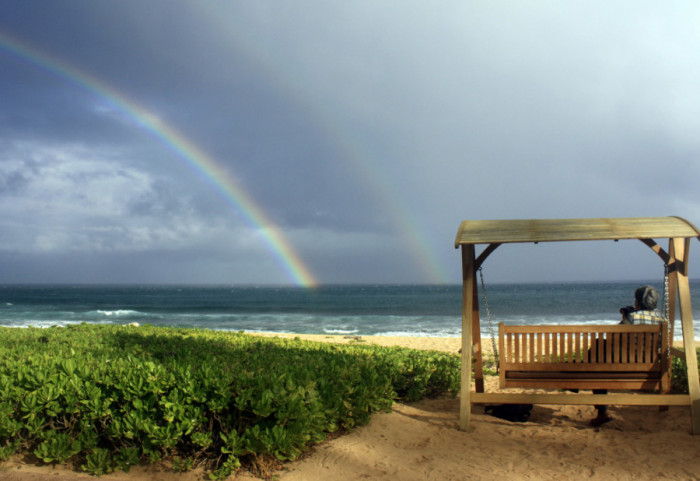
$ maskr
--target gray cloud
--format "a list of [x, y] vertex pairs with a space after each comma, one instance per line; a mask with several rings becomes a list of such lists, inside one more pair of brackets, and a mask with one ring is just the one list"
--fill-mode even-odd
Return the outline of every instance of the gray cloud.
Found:
[[[503, 3], [465, 4], [454, 2], [356, 2], [340, 4], [309, 0], [278, 5], [267, 2], [186, 2], [50, 3], [41, 14], [13, 3], [0, 5], [0, 35], [6, 34], [97, 79], [177, 129], [226, 169], [276, 224], [323, 282], [459, 282], [459, 259], [451, 244], [461, 219], [680, 215], [698, 223], [700, 207], [697, 191], [700, 115], [697, 7], [686, 2], [578, 2], [519, 5]], [[9, 262], [2, 281], [22, 280], [83, 250], [108, 281], [289, 282], [255, 226], [184, 161], [119, 106], [75, 82], [0, 49], [0, 211], [3, 221], [0, 252]], [[556, 265], [514, 269], [493, 261], [497, 279], [655, 276], [651, 266], [631, 258], [626, 266], [591, 268], [588, 262], [556, 272]], [[508, 251], [543, 260], [549, 255], [516, 248]]]

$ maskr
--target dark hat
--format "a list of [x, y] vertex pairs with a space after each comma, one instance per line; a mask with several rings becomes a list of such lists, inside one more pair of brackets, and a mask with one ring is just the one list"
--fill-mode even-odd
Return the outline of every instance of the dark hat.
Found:
[[652, 310], [656, 309], [658, 301], [658, 292], [653, 286], [645, 285], [647, 286], [642, 286], [636, 289], [635, 294], [635, 299], [637, 303], [639, 309], [648, 310]]

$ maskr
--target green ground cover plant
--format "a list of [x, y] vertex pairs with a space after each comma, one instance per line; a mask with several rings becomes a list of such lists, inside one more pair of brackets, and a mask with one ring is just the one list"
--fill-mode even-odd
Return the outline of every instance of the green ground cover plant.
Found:
[[[672, 392], [687, 394], [689, 391], [688, 386], [687, 365], [684, 359], [676, 357], [672, 358], [671, 387]], [[698, 349], [696, 353], [696, 357], [698, 360], [698, 365], [700, 365], [700, 349]]]
[[16, 453], [29, 452], [46, 463], [74, 463], [89, 473], [100, 475], [142, 463], [165, 461], [176, 470], [186, 470], [204, 463], [213, 479], [224, 479], [244, 463], [264, 457], [290, 461], [331, 433], [367, 423], [373, 412], [389, 409], [395, 400], [413, 401], [426, 397], [458, 393], [460, 361], [456, 354], [362, 345], [343, 345], [309, 342], [296, 339], [261, 338], [239, 333], [205, 330], [84, 324], [66, 327], [16, 329], [0, 327], [0, 461]]

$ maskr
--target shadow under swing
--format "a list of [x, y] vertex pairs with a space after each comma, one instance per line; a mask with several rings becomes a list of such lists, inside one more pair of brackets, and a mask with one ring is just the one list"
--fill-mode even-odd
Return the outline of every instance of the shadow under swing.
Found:
[[[700, 383], [696, 356], [683, 353], [696, 353], [688, 273], [690, 238], [700, 238], [700, 231], [688, 221], [677, 217], [649, 217], [645, 218], [619, 218], [462, 221], [458, 231], [454, 247], [461, 248], [463, 279], [461, 390], [460, 397], [460, 429], [467, 430], [470, 425], [472, 404], [560, 404], [593, 405], [600, 404], [627, 405], [690, 406], [692, 434], [700, 434]], [[666, 322], [658, 324], [626, 325], [573, 325], [499, 326], [498, 350], [501, 354], [499, 370], [500, 388], [514, 387], [536, 389], [596, 389], [658, 391], [660, 394], [621, 393], [607, 394], [602, 402], [600, 394], [484, 392], [484, 373], [476, 274], [486, 259], [502, 244], [551, 242], [620, 240], [638, 239], [652, 249], [666, 266], [665, 296], [666, 300]], [[671, 356], [686, 358], [689, 394], [670, 394]], [[684, 351], [671, 348], [677, 298], [680, 309]], [[654, 239], [668, 239], [668, 251], [664, 250]], [[476, 255], [476, 245], [486, 245], [481, 254]], [[472, 391], [472, 363], [474, 370], [474, 391]]]

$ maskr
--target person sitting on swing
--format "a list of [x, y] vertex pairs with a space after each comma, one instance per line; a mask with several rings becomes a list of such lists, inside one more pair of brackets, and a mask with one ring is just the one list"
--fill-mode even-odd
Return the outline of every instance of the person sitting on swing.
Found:
[[622, 320], [619, 324], [647, 324], [654, 323], [659, 324], [664, 321], [663, 317], [657, 309], [658, 297], [658, 292], [654, 287], [647, 285], [638, 288], [635, 292], [635, 303], [634, 307], [628, 306], [621, 308]]
[[[634, 294], [635, 302], [634, 306], [627, 306], [620, 309], [622, 316], [622, 320], [619, 324], [639, 324], [662, 323], [664, 320], [661, 314], [657, 309], [658, 297], [658, 291], [652, 286], [647, 285], [637, 288]], [[592, 426], [599, 426], [612, 420], [612, 418], [607, 413], [607, 405], [594, 405], [598, 415], [590, 421]], [[592, 394], [607, 394], [607, 389], [595, 389]]]

